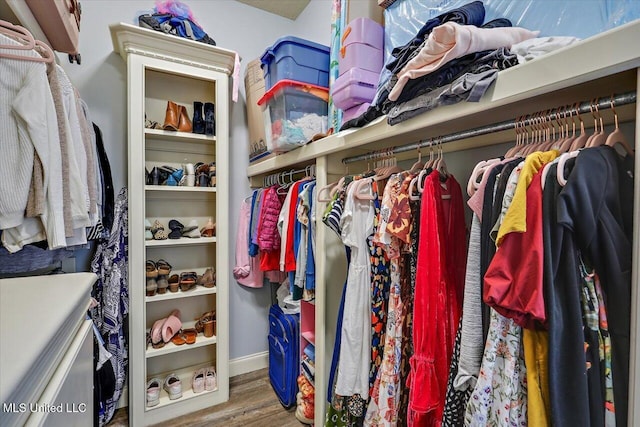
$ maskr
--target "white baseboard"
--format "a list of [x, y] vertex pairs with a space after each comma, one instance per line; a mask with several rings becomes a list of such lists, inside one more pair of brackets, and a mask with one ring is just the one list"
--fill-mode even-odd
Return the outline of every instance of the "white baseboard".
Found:
[[[268, 367], [268, 351], [267, 351], [257, 353], [229, 360], [229, 375], [232, 377], [251, 372]], [[117, 406], [117, 409], [128, 406], [128, 385], [125, 384]]]
[[269, 355], [268, 351], [265, 351], [229, 360], [229, 375], [232, 377], [251, 372], [268, 367]]

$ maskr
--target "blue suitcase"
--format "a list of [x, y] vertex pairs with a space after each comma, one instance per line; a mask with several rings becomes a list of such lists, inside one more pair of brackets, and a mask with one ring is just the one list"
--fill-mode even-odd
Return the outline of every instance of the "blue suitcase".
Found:
[[269, 313], [269, 376], [271, 384], [282, 405], [287, 409], [296, 405], [296, 396], [298, 391], [297, 380], [299, 372], [299, 314], [285, 314], [277, 304], [271, 306]]

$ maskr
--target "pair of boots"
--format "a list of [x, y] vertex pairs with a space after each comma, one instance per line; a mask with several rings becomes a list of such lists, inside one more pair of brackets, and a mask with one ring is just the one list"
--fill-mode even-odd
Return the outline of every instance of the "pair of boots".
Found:
[[192, 132], [192, 123], [188, 116], [186, 108], [171, 101], [168, 101], [166, 111], [164, 124], [163, 128], [166, 130], [185, 132]]
[[[193, 133], [210, 135], [211, 136], [215, 135], [215, 108], [213, 103], [208, 102], [204, 103], [196, 101], [194, 104], [193, 127]], [[203, 105], [204, 107], [204, 114], [203, 111]]]

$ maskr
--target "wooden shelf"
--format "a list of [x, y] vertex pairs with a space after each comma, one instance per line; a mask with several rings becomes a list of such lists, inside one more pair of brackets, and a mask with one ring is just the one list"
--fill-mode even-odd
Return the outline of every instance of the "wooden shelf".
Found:
[[197, 143], [215, 143], [216, 137], [207, 135], [183, 132], [162, 130], [163, 129], [149, 129], [145, 128], [144, 132], [146, 137], [166, 141], [179, 141]]
[[216, 191], [216, 187], [197, 187], [177, 186], [155, 185], [145, 185], [145, 191], [175, 192], [180, 192], [178, 193], [187, 192], [192, 192], [215, 193]]
[[207, 244], [216, 243], [217, 240], [215, 236], [213, 237], [187, 238], [184, 237], [179, 239], [152, 240], [145, 240], [145, 247], [162, 247], [181, 246], [200, 245]]

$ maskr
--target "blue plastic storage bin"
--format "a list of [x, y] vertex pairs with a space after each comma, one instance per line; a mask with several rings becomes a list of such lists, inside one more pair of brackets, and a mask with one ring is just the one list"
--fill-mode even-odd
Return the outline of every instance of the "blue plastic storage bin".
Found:
[[279, 80], [292, 80], [325, 87], [329, 87], [329, 47], [292, 36], [288, 36], [279, 39], [261, 55], [261, 62], [265, 78], [265, 90], [270, 90]]

